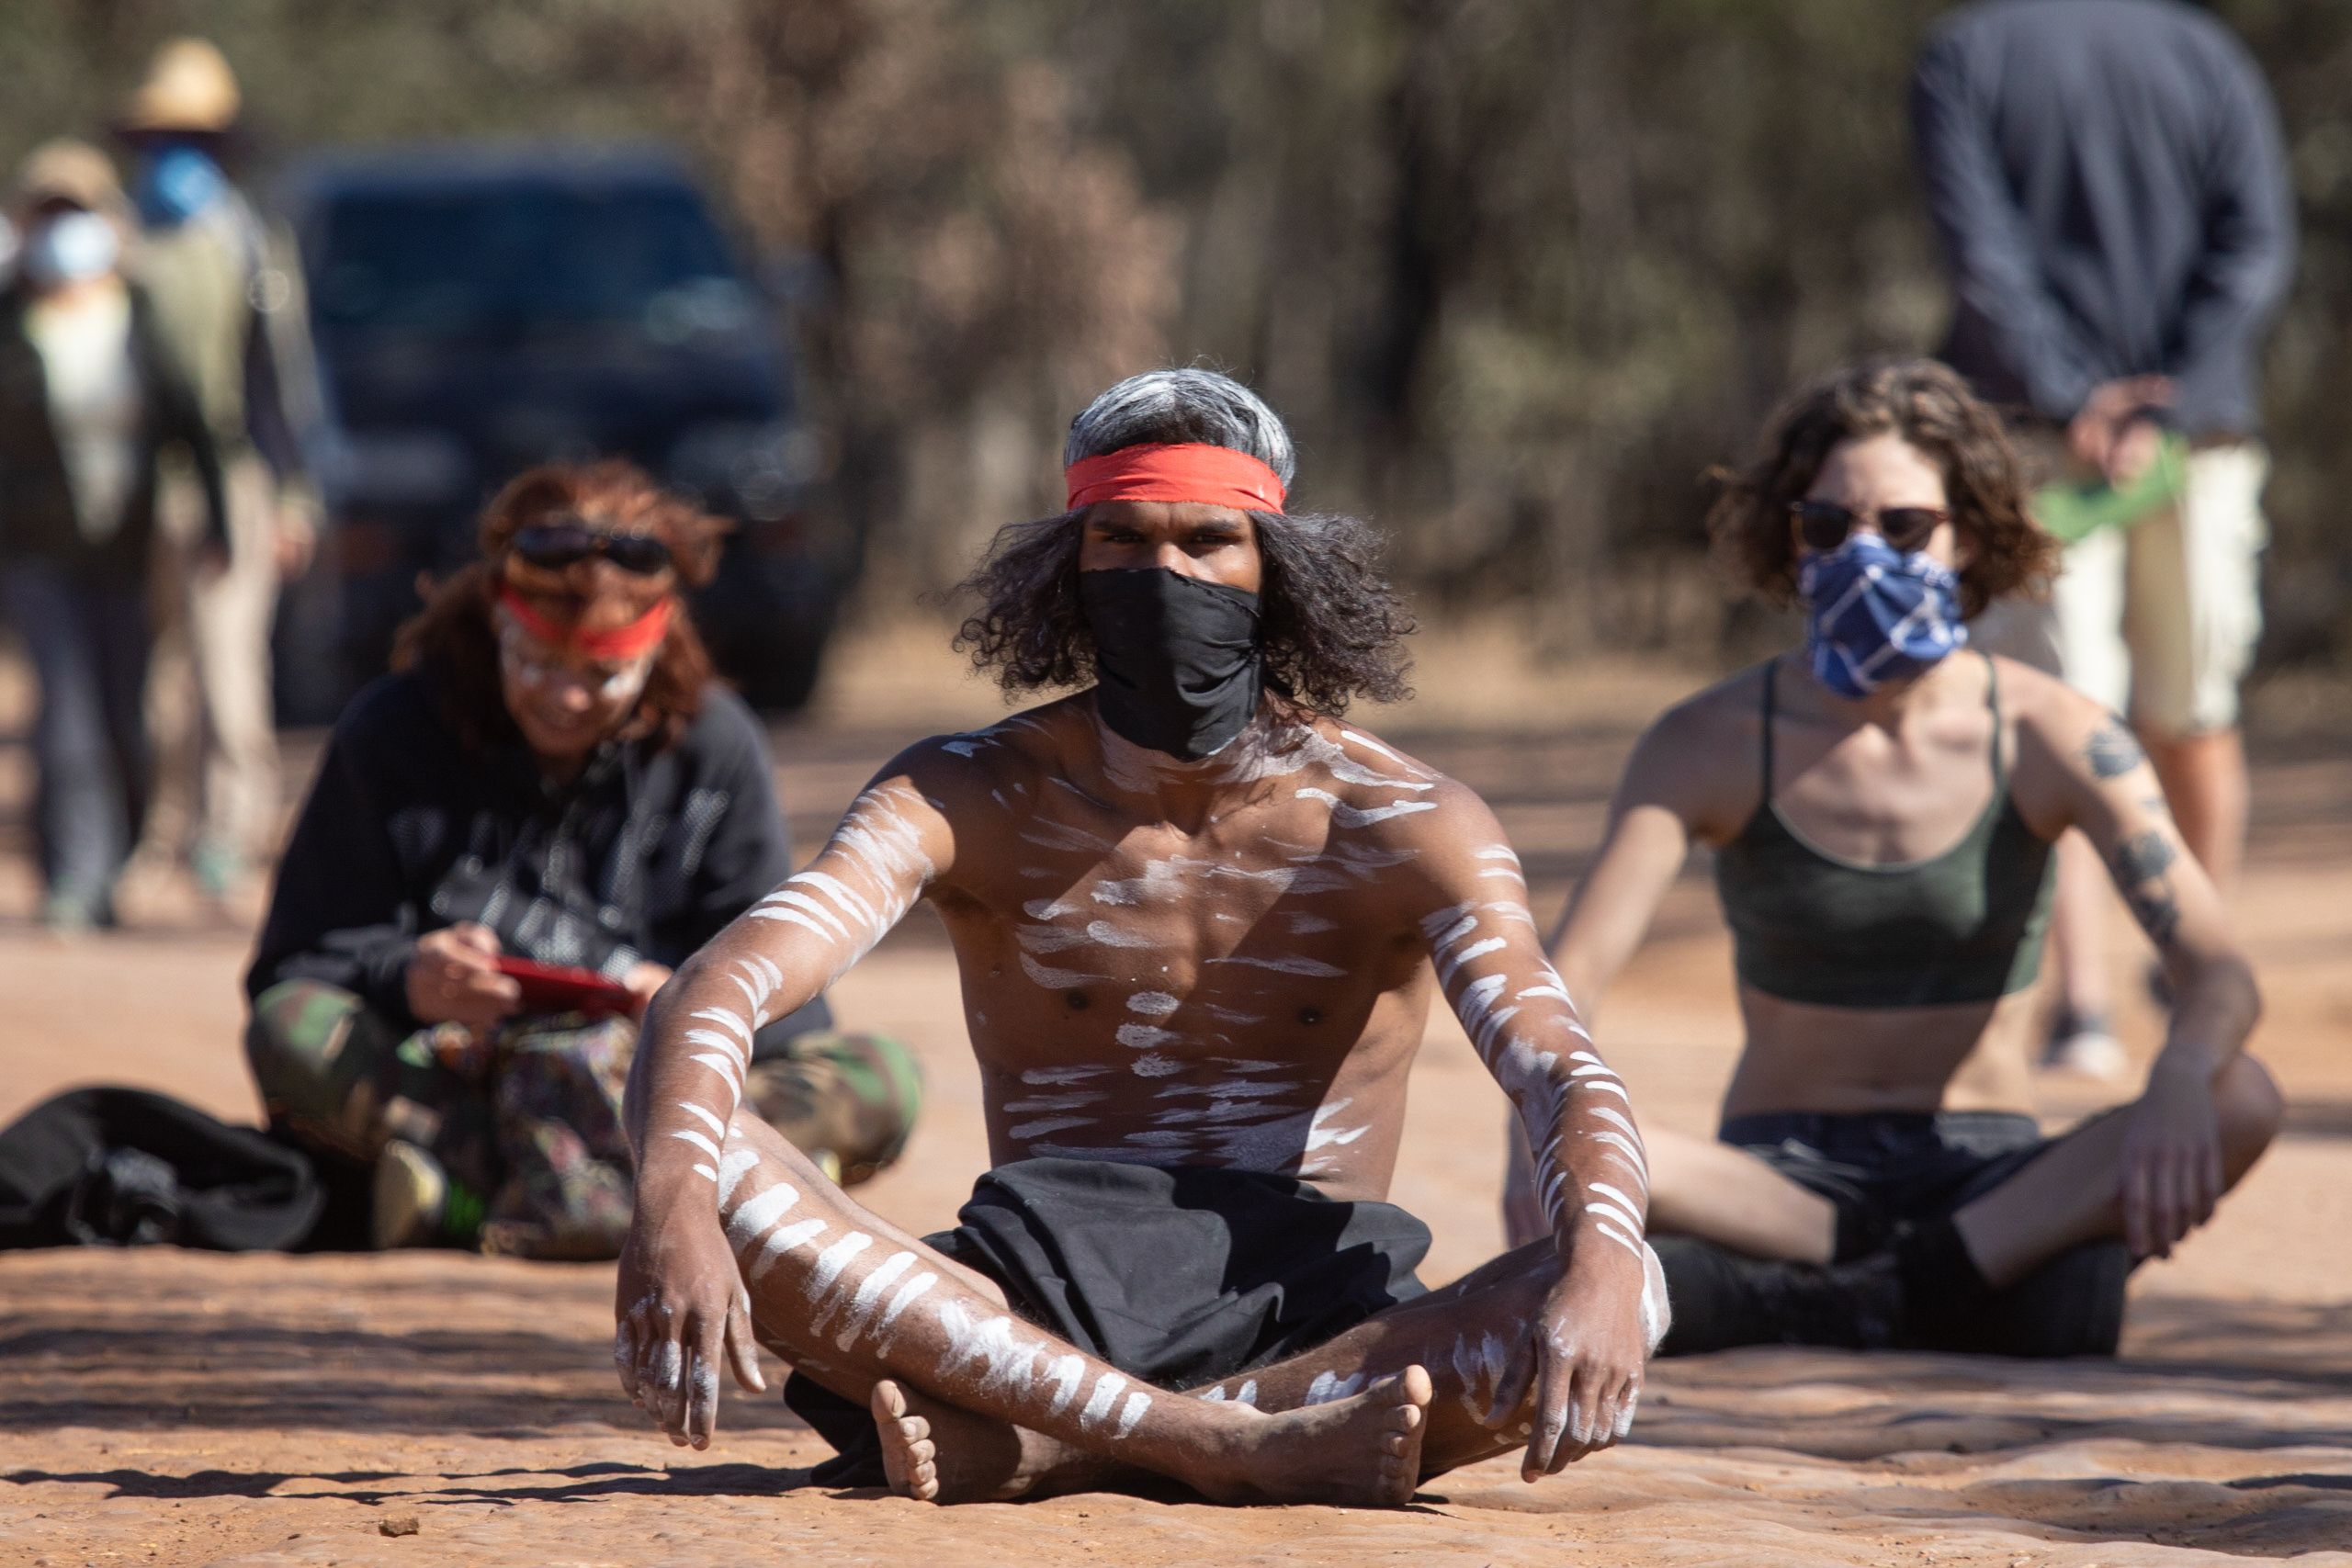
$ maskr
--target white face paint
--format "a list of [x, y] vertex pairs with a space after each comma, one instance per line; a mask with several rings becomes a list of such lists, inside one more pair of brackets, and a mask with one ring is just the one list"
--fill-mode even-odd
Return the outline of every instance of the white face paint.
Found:
[[593, 660], [548, 645], [526, 631], [508, 610], [493, 609], [503, 692], [508, 710], [534, 750], [548, 756], [575, 756], [593, 749], [627, 719], [648, 683], [656, 653], [619, 661]]

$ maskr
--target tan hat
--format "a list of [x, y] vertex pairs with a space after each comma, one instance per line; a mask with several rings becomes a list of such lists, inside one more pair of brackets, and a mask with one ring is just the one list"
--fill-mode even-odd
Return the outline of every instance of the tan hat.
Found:
[[191, 37], [171, 39], [156, 51], [146, 77], [127, 101], [119, 129], [127, 132], [223, 132], [236, 121], [242, 96], [233, 73], [221, 51], [209, 40]]
[[87, 142], [69, 138], [53, 140], [35, 149], [19, 166], [9, 198], [9, 207], [17, 213], [28, 213], [47, 201], [63, 199], [85, 209], [122, 220], [128, 204], [113, 166], [104, 152]]

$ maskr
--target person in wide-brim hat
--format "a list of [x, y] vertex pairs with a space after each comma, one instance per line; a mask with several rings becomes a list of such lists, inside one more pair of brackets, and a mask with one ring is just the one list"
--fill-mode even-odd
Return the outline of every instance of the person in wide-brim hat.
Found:
[[164, 43], [153, 58], [147, 75], [128, 98], [116, 128], [127, 140], [148, 136], [224, 136], [236, 125], [242, 107], [242, 95], [232, 70], [217, 46], [200, 38], [179, 38]]

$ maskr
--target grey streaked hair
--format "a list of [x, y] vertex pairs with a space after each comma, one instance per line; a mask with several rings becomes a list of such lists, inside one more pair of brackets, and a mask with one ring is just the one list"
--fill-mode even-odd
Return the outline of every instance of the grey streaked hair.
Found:
[[1129, 377], [1098, 395], [1072, 422], [1064, 450], [1064, 466], [1138, 445], [1198, 443], [1242, 452], [1267, 464], [1288, 488], [1295, 479], [1295, 455], [1291, 437], [1280, 417], [1252, 390], [1227, 375], [1202, 368], [1163, 368]]

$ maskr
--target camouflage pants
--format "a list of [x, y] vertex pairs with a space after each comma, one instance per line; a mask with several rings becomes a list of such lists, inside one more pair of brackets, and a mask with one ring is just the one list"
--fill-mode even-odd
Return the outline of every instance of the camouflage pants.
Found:
[[[435, 1157], [452, 1184], [442, 1226], [446, 1239], [532, 1258], [595, 1258], [617, 1255], [631, 1211], [631, 1165], [620, 1111], [637, 1031], [627, 1020], [558, 1016], [513, 1021], [482, 1036], [449, 1023], [405, 1033], [349, 992], [313, 981], [283, 982], [259, 998], [246, 1033], [247, 1056], [272, 1121], [318, 1150], [371, 1164], [393, 1138], [415, 1144]], [[910, 1054], [891, 1039], [824, 1031], [796, 1035], [788, 1055], [755, 1065], [744, 1084], [748, 1105], [845, 1184], [865, 1179], [897, 1158], [920, 1111], [920, 1077]]]

